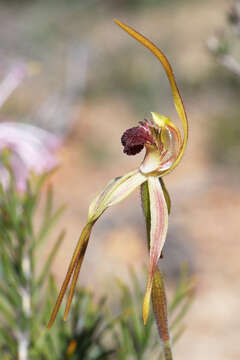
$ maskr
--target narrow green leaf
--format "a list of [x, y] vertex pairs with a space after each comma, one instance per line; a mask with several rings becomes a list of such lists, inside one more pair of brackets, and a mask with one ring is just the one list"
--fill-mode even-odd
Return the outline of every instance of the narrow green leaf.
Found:
[[38, 235], [36, 237], [36, 246], [39, 246], [45, 239], [49, 234], [52, 229], [59, 219], [65, 210], [66, 209], [66, 205], [64, 205], [60, 207], [59, 208], [55, 213], [55, 214], [50, 217], [46, 222], [43, 222], [43, 223], [40, 230]]
[[39, 287], [41, 287], [46, 278], [49, 274], [50, 269], [53, 262], [63, 241], [65, 236], [65, 231], [62, 231], [59, 236], [52, 250], [49, 255], [47, 260], [45, 263], [38, 280], [37, 285]]

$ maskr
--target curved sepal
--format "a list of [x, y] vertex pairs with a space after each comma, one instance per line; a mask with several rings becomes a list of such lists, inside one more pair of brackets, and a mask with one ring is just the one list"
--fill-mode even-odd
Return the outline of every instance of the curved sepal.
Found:
[[168, 60], [161, 50], [154, 44], [149, 40], [141, 34], [129, 26], [123, 23], [117, 19], [114, 19], [115, 23], [121, 27], [124, 30], [131, 36], [152, 52], [158, 59], [161, 63], [167, 75], [172, 91], [174, 102], [175, 107], [181, 121], [183, 129], [184, 137], [181, 146], [180, 150], [176, 159], [171, 166], [171, 167], [165, 170], [162, 175], [166, 174], [173, 170], [179, 163], [182, 157], [186, 147], [188, 136], [188, 124], [187, 117], [183, 102], [180, 93], [178, 89], [173, 71], [171, 66]]
[[139, 186], [145, 181], [146, 181], [146, 177], [137, 170], [135, 170], [121, 177], [118, 177], [112, 180], [108, 183], [100, 194], [94, 199], [89, 208], [88, 221], [93, 221], [97, 219], [107, 208], [118, 203], [123, 200], [135, 190]]

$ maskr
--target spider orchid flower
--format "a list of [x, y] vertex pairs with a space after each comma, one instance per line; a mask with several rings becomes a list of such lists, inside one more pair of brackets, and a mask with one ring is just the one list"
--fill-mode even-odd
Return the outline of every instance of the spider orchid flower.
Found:
[[92, 202], [89, 208], [88, 220], [81, 234], [72, 258], [49, 323], [48, 328], [52, 326], [68, 286], [71, 279], [71, 284], [64, 316], [65, 321], [69, 311], [77, 280], [86, 250], [92, 228], [94, 224], [107, 208], [118, 203], [123, 200], [135, 190], [138, 186], [147, 186], [148, 193], [150, 220], [149, 237], [150, 258], [148, 280], [143, 305], [143, 319], [146, 324], [149, 312], [151, 293], [152, 295], [153, 305], [158, 306], [156, 299], [159, 293], [161, 279], [157, 267], [165, 241], [168, 227], [168, 215], [169, 199], [167, 191], [161, 178], [170, 172], [177, 166], [183, 155], [186, 146], [188, 134], [188, 126], [187, 119], [184, 107], [175, 79], [172, 69], [165, 55], [151, 42], [142, 35], [130, 27], [117, 20], [114, 21], [130, 35], [151, 51], [158, 59], [161, 63], [167, 75], [172, 91], [175, 107], [181, 121], [183, 129], [183, 138], [179, 129], [169, 118], [154, 112], [151, 113], [152, 117], [150, 120], [145, 120], [139, 123], [139, 125], [125, 131], [121, 139], [124, 151], [127, 155], [135, 155], [145, 148], [145, 156], [139, 167], [123, 176], [112, 179]]

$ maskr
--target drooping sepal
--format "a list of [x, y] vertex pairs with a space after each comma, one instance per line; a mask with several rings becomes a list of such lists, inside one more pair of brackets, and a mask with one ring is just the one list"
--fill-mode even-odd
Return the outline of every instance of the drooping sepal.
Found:
[[148, 184], [150, 207], [151, 224], [150, 231], [150, 257], [149, 272], [147, 286], [143, 304], [143, 319], [145, 324], [147, 320], [149, 312], [152, 287], [153, 283], [153, 279], [157, 266], [165, 241], [167, 232], [168, 224], [168, 210], [163, 191], [160, 183], [158, 178], [153, 176], [148, 176]]
[[[165, 360], [172, 360], [171, 342], [170, 337], [168, 323], [168, 315], [166, 295], [165, 290], [163, 277], [160, 271], [157, 266], [153, 278], [151, 297], [152, 299], [153, 310], [160, 338], [162, 342], [164, 355]], [[148, 186], [148, 182], [144, 182], [141, 187], [141, 193], [142, 203], [146, 225], [148, 244], [150, 249], [151, 218], [150, 197]], [[170, 208], [170, 199], [169, 194], [168, 194], [164, 184], [162, 182], [160, 178], [159, 180], [163, 186], [164, 185], [163, 190], [165, 198], [165, 200], [168, 204], [168, 212]], [[166, 197], [169, 197], [168, 201]]]
[[81, 234], [74, 252], [70, 263], [64, 280], [59, 294], [55, 305], [53, 310], [47, 327], [50, 329], [54, 322], [66, 292], [71, 279], [73, 278], [67, 303], [65, 312], [64, 319], [66, 319], [71, 303], [76, 284], [77, 278], [79, 274], [81, 266], [88, 244], [94, 222], [90, 222], [92, 223], [87, 223], [83, 229]]

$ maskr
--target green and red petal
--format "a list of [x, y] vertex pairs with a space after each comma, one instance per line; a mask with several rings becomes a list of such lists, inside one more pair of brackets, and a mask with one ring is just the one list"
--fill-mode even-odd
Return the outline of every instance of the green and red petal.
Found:
[[151, 221], [150, 240], [150, 256], [149, 273], [147, 287], [144, 299], [143, 306], [143, 319], [145, 324], [147, 320], [149, 312], [152, 287], [154, 275], [157, 267], [158, 261], [161, 255], [162, 250], [166, 239], [167, 230], [168, 226], [168, 209], [162, 187], [159, 181], [158, 177], [153, 176], [149, 176], [148, 179], [149, 196], [150, 204]]

